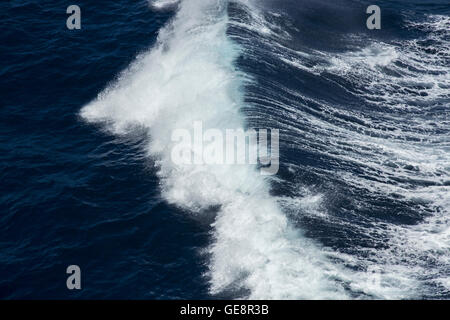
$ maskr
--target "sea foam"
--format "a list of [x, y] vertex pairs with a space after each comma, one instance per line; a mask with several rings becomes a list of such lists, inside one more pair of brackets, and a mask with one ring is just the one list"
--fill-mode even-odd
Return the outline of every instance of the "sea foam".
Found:
[[206, 249], [209, 268], [208, 276], [212, 295], [227, 292], [233, 297], [292, 299], [345, 298], [348, 297], [337, 278], [340, 273], [338, 266], [328, 260], [319, 245], [303, 236], [301, 230], [293, 228], [277, 202], [270, 194], [270, 183], [257, 172], [256, 166], [222, 165], [175, 165], [170, 158], [172, 146], [171, 131], [181, 128], [191, 128], [195, 121], [202, 121], [204, 128], [229, 129], [245, 129], [245, 119], [240, 111], [244, 104], [243, 95], [243, 84], [250, 80], [237, 69], [234, 62], [242, 50], [226, 36], [228, 20], [226, 1], [212, 0], [181, 1], [174, 19], [160, 31], [157, 42], [151, 50], [141, 56], [94, 100], [81, 109], [81, 115], [87, 122], [99, 122], [115, 134], [124, 134], [138, 128], [145, 128], [151, 137], [147, 147], [148, 154], [158, 165], [163, 197], [170, 203], [184, 209], [201, 218], [202, 213], [215, 208], [217, 215], [212, 227], [212, 244]]

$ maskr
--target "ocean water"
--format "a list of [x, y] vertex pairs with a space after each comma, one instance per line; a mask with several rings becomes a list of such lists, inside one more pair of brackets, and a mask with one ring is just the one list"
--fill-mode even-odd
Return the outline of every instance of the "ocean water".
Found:
[[[81, 30], [67, 30], [67, 1], [12, 0], [0, 4], [2, 31], [0, 38], [0, 151], [0, 299], [214, 299], [450, 299], [450, 5], [448, 0], [417, 0], [382, 1], [382, 30], [367, 30], [365, 9], [375, 2], [359, 0], [200, 0], [76, 1], [81, 9]], [[175, 165], [171, 159], [171, 131], [191, 126], [198, 120], [207, 128], [226, 129], [271, 128], [280, 129], [280, 170], [276, 176], [262, 176], [255, 166]], [[66, 267], [77, 264], [82, 269], [82, 291], [66, 289]]]

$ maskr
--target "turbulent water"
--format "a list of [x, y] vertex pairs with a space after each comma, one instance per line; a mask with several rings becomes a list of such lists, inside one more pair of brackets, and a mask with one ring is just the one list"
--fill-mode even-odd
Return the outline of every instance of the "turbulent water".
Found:
[[[0, 297], [38, 297], [36, 291], [53, 298], [63, 291], [59, 283], [44, 290], [26, 283], [30, 268], [22, 265], [39, 260], [32, 272], [46, 274], [78, 261], [91, 272], [86, 290], [76, 297], [312, 299], [450, 299], [450, 7], [447, 1], [385, 1], [382, 5], [382, 30], [367, 30], [365, 11], [371, 1], [279, 0], [252, 1], [198, 0], [141, 2], [133, 11], [160, 20], [146, 36], [145, 23], [133, 25], [135, 54], [116, 54], [125, 35], [113, 33], [112, 40], [93, 49], [111, 51], [117, 66], [108, 72], [95, 65], [102, 62], [102, 54], [89, 50], [93, 56], [82, 76], [92, 82], [85, 97], [75, 102], [67, 121], [83, 133], [69, 135], [75, 142], [76, 166], [61, 165], [54, 178], [67, 171], [68, 186], [58, 192], [68, 195], [69, 202], [50, 197], [55, 185], [46, 183], [40, 196], [17, 195], [12, 187], [1, 200], [7, 214], [0, 221], [4, 234], [20, 233], [20, 221], [45, 206], [41, 225], [59, 240], [55, 243], [32, 228], [25, 241], [17, 236], [1, 240]], [[276, 176], [262, 176], [255, 165], [177, 165], [170, 159], [174, 144], [170, 134], [178, 128], [191, 128], [197, 120], [207, 129], [275, 128], [280, 130], [280, 170]], [[49, 255], [20, 259], [37, 238]], [[115, 4], [112, 16], [121, 16], [128, 7]], [[21, 168], [8, 167], [3, 155], [2, 175]], [[34, 169], [47, 178], [45, 161]], [[42, 188], [35, 178], [27, 188]], [[89, 214], [85, 223], [79, 221], [85, 209]], [[25, 162], [38, 161], [32, 153]], [[124, 16], [117, 28], [128, 22]], [[51, 257], [58, 262], [45, 264]], [[141, 22], [149, 17], [136, 17]], [[7, 106], [14, 107], [13, 98]], [[83, 170], [90, 172], [84, 179]]]

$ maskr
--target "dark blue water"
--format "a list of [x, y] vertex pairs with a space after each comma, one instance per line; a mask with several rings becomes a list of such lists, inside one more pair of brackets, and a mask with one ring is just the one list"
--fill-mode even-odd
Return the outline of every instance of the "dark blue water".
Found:
[[[156, 127], [174, 124], [176, 116], [164, 116], [165, 125], [150, 124], [137, 106], [156, 106], [160, 98], [143, 89], [161, 74], [161, 96], [186, 96], [214, 81], [214, 74], [204, 74], [198, 66], [200, 84], [187, 77], [190, 88], [181, 87], [165, 74], [173, 61], [192, 48], [182, 40], [169, 44], [161, 57], [161, 69], [149, 68], [154, 74], [143, 80], [135, 75], [158, 62], [144, 57], [155, 48], [159, 30], [174, 20], [174, 38], [184, 21], [192, 21], [203, 8], [194, 0], [190, 8], [177, 8], [187, 17], [176, 18], [176, 7], [158, 10], [146, 1], [76, 1], [82, 12], [82, 30], [67, 30], [67, 1], [13, 1], [0, 3], [2, 30], [0, 37], [0, 177], [0, 299], [93, 298], [160, 299], [225, 297], [302, 298], [327, 297], [334, 289], [345, 298], [450, 298], [449, 230], [450, 170], [450, 5], [448, 1], [383, 1], [381, 31], [365, 28], [367, 1], [264, 1], [255, 7], [237, 2], [216, 1], [225, 6], [228, 19], [225, 36], [239, 48], [232, 67], [253, 80], [240, 85], [244, 105], [239, 109], [248, 127], [279, 128], [281, 133], [281, 167], [276, 179], [268, 180], [271, 199], [302, 237], [282, 239], [300, 245], [306, 240], [309, 248], [296, 259], [290, 252], [276, 255], [259, 248], [259, 254], [230, 255], [229, 250], [239, 252], [245, 243], [230, 244], [234, 236], [220, 228], [228, 223], [233, 200], [244, 213], [243, 226], [253, 212], [265, 211], [265, 202], [249, 209], [235, 199], [207, 201], [196, 198], [196, 176], [190, 176], [192, 195], [179, 201], [169, 196], [175, 174], [160, 173], [158, 157], [148, 155], [148, 145], [154, 144]], [[178, 79], [187, 76], [192, 61], [212, 61], [220, 66], [228, 60], [228, 44], [194, 49], [194, 55], [180, 58]], [[298, 261], [307, 254], [326, 265], [319, 286], [311, 288], [297, 284], [308, 283], [308, 274], [302, 274]], [[79, 114], [107, 87], [105, 102], [115, 104], [110, 112], [93, 105], [101, 114], [101, 122]], [[66, 268], [74, 263], [82, 269], [82, 291], [71, 291], [66, 288]], [[266, 227], [247, 225], [249, 243], [266, 243], [273, 235]], [[123, 109], [139, 126], [122, 134], [113, 131]], [[142, 85], [109, 99], [115, 82]], [[142, 55], [144, 60], [120, 78], [120, 73]], [[193, 28], [192, 35], [201, 38], [210, 33]], [[223, 49], [223, 59], [208, 60], [216, 52]], [[280, 277], [292, 264], [292, 279]], [[263, 296], [258, 283], [272, 284]], [[168, 42], [172, 33], [160, 35], [160, 43]], [[213, 99], [223, 97], [218, 88]], [[226, 194], [229, 189], [219, 189], [218, 194]], [[210, 209], [217, 215], [201, 214]], [[167, 102], [162, 110], [173, 108]], [[219, 14], [211, 13], [213, 22]]]
[[[139, 152], [140, 139], [123, 144], [113, 137], [104, 134], [80, 121], [78, 114], [81, 106], [91, 99], [142, 51], [148, 49], [155, 40], [157, 31], [170, 17], [171, 13], [157, 13], [150, 11], [145, 1], [103, 2], [77, 2], [82, 9], [82, 30], [70, 31], [66, 28], [66, 3], [50, 1], [12, 1], [1, 3], [2, 20], [5, 28], [1, 36], [1, 94], [2, 98], [1, 121], [1, 276], [0, 294], [2, 298], [183, 298], [205, 297], [205, 284], [201, 277], [204, 263], [197, 257], [196, 248], [206, 243], [206, 230], [160, 200], [157, 181], [152, 169], [129, 155]], [[83, 271], [83, 290], [78, 293], [66, 290], [66, 266], [78, 264]]]

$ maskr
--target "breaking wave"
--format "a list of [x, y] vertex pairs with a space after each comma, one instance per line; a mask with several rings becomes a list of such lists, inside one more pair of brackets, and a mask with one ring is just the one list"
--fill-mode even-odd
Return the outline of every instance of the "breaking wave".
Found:
[[[434, 289], [444, 296], [449, 292], [450, 222], [448, 218], [450, 174], [449, 69], [449, 18], [445, 16], [428, 16], [421, 22], [408, 22], [406, 26], [423, 32], [423, 38], [398, 41], [373, 40], [371, 45], [360, 46], [365, 39], [358, 35], [350, 35], [357, 47], [338, 52], [305, 46], [297, 47], [289, 45], [300, 30], [283, 10], [269, 9], [250, 1], [192, 0], [188, 1], [150, 1], [151, 7], [160, 10], [177, 5], [175, 17], [160, 31], [157, 42], [149, 51], [143, 54], [93, 101], [82, 108], [81, 115], [88, 122], [101, 123], [112, 133], [120, 135], [140, 130], [148, 132], [147, 153], [157, 165], [163, 199], [202, 219], [213, 213], [215, 218], [211, 226], [211, 244], [205, 250], [211, 294], [236, 298], [281, 299], [410, 298], [431, 296]], [[245, 129], [253, 125], [281, 128], [284, 152], [293, 155], [282, 158], [285, 169], [277, 179], [260, 176], [256, 166], [175, 165], [170, 158], [173, 145], [171, 134], [174, 129], [192, 128], [194, 121], [202, 121], [205, 129]], [[391, 212], [387, 203], [393, 203], [412, 216], [413, 223], [406, 224], [395, 221], [396, 212]], [[313, 222], [321, 225], [344, 243], [339, 246], [332, 240], [314, 236]], [[309, 175], [333, 187], [314, 188], [306, 183]], [[330, 96], [314, 88], [332, 88], [337, 94]], [[291, 82], [282, 80], [278, 70], [291, 74]], [[338, 201], [349, 203], [333, 210]], [[419, 218], [409, 211], [420, 212]]]

